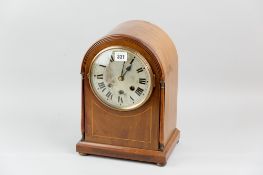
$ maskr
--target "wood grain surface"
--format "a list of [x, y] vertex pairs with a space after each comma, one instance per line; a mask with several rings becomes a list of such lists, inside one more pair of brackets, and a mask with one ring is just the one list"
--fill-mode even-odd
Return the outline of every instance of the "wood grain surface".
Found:
[[[82, 140], [77, 146], [77, 151], [81, 153], [87, 153], [122, 158], [127, 158], [124, 153], [120, 154], [121, 150], [125, 151], [126, 148], [132, 148], [136, 153], [138, 148], [142, 154], [149, 154], [153, 153], [152, 158], [159, 154], [167, 157], [164, 151], [169, 152], [172, 148], [167, 144], [173, 145], [179, 138], [179, 131], [176, 127], [177, 99], [178, 67], [178, 61], [176, 49], [173, 43], [166, 33], [158, 27], [148, 22], [135, 20], [122, 23], [115, 28], [107, 35], [93, 44], [87, 52], [83, 60], [81, 68], [82, 80], [82, 107], [81, 124]], [[154, 75], [154, 87], [151, 96], [145, 104], [135, 110], [127, 111], [118, 111], [110, 108], [101, 103], [92, 92], [88, 77], [90, 70], [92, 61], [98, 52], [110, 46], [121, 46], [130, 48], [140, 53], [147, 61], [151, 67]], [[135, 156], [134, 160], [148, 161], [146, 159]], [[156, 161], [149, 161], [159, 163], [164, 162], [156, 159]], [[129, 154], [128, 158], [131, 159], [133, 154]], [[107, 150], [108, 147], [108, 151], [102, 151], [99, 149]], [[113, 147], [118, 148], [113, 151]]]

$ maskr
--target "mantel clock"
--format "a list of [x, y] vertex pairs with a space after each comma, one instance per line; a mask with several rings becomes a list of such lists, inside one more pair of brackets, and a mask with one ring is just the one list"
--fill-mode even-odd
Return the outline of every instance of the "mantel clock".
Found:
[[90, 47], [86, 53], [83, 60], [81, 69], [82, 81], [82, 104], [81, 125], [82, 139], [77, 145], [77, 152], [83, 155], [89, 154], [134, 160], [156, 163], [159, 165], [165, 165], [168, 158], [179, 139], [180, 132], [176, 127], [178, 70], [178, 61], [176, 49], [173, 43], [166, 33], [158, 27], [148, 22], [135, 20], [122, 23], [115, 28], [107, 35], [99, 40]]

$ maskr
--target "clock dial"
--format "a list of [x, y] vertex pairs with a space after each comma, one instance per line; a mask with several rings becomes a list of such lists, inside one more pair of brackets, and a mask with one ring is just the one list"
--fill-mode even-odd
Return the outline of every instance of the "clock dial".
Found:
[[126, 48], [117, 46], [104, 49], [100, 53], [96, 55], [91, 65], [90, 72], [90, 83], [93, 91], [100, 101], [112, 108], [119, 110], [129, 110], [137, 108], [146, 102], [150, 96], [152, 91], [152, 72], [150, 67], [148, 63], [144, 57], [137, 52], [133, 50]]

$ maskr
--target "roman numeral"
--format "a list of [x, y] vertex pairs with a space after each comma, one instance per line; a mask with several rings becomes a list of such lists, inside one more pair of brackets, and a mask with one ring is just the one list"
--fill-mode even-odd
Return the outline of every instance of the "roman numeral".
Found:
[[106, 87], [104, 82], [99, 82], [101, 83], [98, 83], [100, 89], [102, 89]]
[[103, 79], [103, 74], [99, 74], [98, 76], [97, 74], [97, 79]]
[[118, 101], [119, 103], [123, 103], [123, 100], [121, 96], [118, 96]]
[[135, 100], [130, 96], [130, 98], [133, 102]]
[[104, 65], [98, 65], [105, 68], [107, 67]]
[[142, 66], [141, 68], [139, 68], [136, 70], [138, 74], [139, 73], [143, 71], [143, 70]]
[[111, 55], [110, 63], [111, 62], [115, 61], [114, 60], [113, 56]]
[[139, 97], [143, 92], [144, 90], [139, 87], [138, 87], [135, 92]]
[[109, 91], [108, 93], [107, 91], [106, 97], [112, 99], [113, 94]]
[[134, 59], [132, 59], [130, 63], [131, 65], [133, 63]]
[[144, 78], [139, 78], [139, 83], [142, 84], [146, 84], [146, 79]]

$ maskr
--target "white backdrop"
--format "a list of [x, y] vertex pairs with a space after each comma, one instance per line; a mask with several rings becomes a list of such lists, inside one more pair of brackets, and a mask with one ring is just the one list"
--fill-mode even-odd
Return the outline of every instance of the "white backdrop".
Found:
[[[100, 0], [89, 1], [73, 0], [0, 0], [0, 175], [33, 174], [88, 174], [92, 173], [109, 174], [189, 174], [244, 174], [263, 175], [263, 64], [263, 0], [222, 0], [218, 1], [202, 0], [167, 1], [163, 0], [150, 1], [136, 0], [131, 1], [119, 0], [104, 1]], [[119, 23], [131, 19], [142, 19], [157, 24], [167, 32], [176, 44], [179, 57], [178, 127], [182, 132], [180, 143], [175, 149], [166, 166], [161, 168], [151, 164], [90, 156], [86, 157], [79, 156], [75, 151], [75, 145], [80, 138], [80, 67], [83, 56], [90, 45], [108, 32]]]

